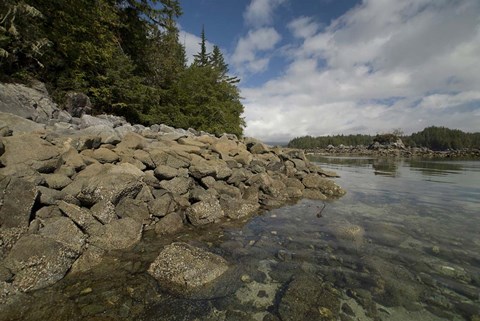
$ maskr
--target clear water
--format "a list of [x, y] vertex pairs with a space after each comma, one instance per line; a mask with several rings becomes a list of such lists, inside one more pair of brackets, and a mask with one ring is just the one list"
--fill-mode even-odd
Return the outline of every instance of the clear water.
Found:
[[[243, 222], [225, 222], [220, 225], [190, 230], [172, 238], [159, 239], [148, 233], [142, 243], [129, 253], [113, 253], [94, 271], [78, 276], [69, 276], [52, 287], [19, 297], [14, 304], [4, 307], [0, 320], [343, 320], [461, 320], [480, 321], [480, 161], [467, 161], [380, 159], [353, 157], [323, 157], [314, 159], [321, 167], [336, 171], [341, 177], [336, 181], [349, 192], [342, 198], [328, 203], [306, 200], [268, 212]], [[211, 287], [192, 295], [183, 297], [170, 294], [159, 286], [145, 271], [163, 246], [173, 240], [184, 241], [222, 255], [232, 264], [231, 271]]]

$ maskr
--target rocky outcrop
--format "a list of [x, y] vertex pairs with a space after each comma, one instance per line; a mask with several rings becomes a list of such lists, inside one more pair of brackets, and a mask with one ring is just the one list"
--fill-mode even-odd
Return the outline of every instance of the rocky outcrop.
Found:
[[[103, 115], [96, 117], [84, 114], [78, 105], [89, 105], [81, 97], [71, 102], [78, 117], [55, 117], [59, 112], [45, 113], [51, 118], [38, 128], [27, 118], [24, 128], [16, 126], [17, 116], [3, 112], [10, 110], [11, 105], [31, 100], [19, 99], [14, 93], [26, 94], [24, 88], [16, 89], [8, 85], [1, 85], [7, 89], [0, 105], [0, 125], [8, 129], [0, 138], [0, 268], [11, 270], [14, 290], [28, 291], [52, 284], [68, 271], [83, 272], [99, 263], [104, 252], [129, 249], [140, 241], [144, 231], [154, 231], [159, 235], [177, 233], [186, 226], [195, 227], [230, 219], [238, 219], [305, 197], [324, 199], [342, 196], [345, 192], [327, 177], [333, 176], [309, 162], [302, 151], [270, 147], [254, 139], [239, 139], [233, 135], [214, 136], [207, 133], [173, 128], [163, 125], [142, 126], [129, 124], [121, 117]], [[172, 250], [188, 253], [192, 258], [198, 256], [205, 257], [189, 247], [176, 245]], [[209, 272], [199, 284], [210, 281]], [[44, 94], [43, 104], [47, 104], [49, 98]], [[192, 280], [187, 286], [196, 286], [197, 282]], [[38, 99], [37, 89], [31, 99]], [[45, 119], [36, 117], [27, 116], [38, 121]], [[31, 124], [32, 131], [24, 130]]]

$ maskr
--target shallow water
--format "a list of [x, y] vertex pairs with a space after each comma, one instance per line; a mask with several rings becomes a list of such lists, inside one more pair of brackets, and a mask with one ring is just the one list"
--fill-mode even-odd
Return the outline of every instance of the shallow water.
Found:
[[[334, 170], [342, 177], [336, 181], [349, 192], [341, 199], [329, 202], [303, 200], [296, 204], [273, 210], [243, 222], [231, 222], [188, 231], [170, 239], [158, 239], [149, 232], [134, 251], [127, 253], [112, 253], [95, 271], [78, 276], [69, 276], [52, 287], [19, 297], [15, 304], [3, 308], [0, 320], [307, 320], [467, 320], [478, 321], [480, 313], [480, 162], [470, 161], [401, 160], [346, 157], [324, 157], [314, 159], [322, 168]], [[185, 241], [223, 256], [232, 264], [230, 271], [215, 284], [193, 295], [181, 297], [165, 292], [145, 271], [164, 245], [173, 240]], [[341, 305], [341, 310], [330, 311]]]

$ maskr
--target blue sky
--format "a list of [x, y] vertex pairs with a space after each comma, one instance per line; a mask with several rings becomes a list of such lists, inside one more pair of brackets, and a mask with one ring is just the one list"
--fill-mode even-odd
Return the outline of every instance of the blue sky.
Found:
[[182, 40], [190, 57], [198, 50], [199, 35], [204, 24], [210, 48], [213, 44], [220, 46], [229, 64], [231, 72], [241, 78], [240, 88], [244, 99], [246, 125], [245, 134], [269, 141], [287, 141], [296, 136], [362, 133], [374, 134], [400, 129], [409, 134], [432, 125], [461, 129], [467, 131], [480, 131], [480, 1], [476, 0], [237, 0], [182, 0], [181, 4], [185, 14], [179, 19]]

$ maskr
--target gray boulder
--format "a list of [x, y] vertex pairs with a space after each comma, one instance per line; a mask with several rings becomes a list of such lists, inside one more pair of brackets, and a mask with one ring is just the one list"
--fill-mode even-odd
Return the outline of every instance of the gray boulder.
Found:
[[228, 264], [222, 257], [184, 243], [172, 243], [164, 248], [148, 269], [148, 273], [154, 277], [161, 285], [174, 292], [187, 292], [206, 285], [214, 281], [222, 275], [228, 270]]
[[103, 224], [107, 224], [117, 219], [117, 216], [115, 210], [115, 205], [109, 201], [107, 200], [102, 200], [92, 206], [90, 210], [93, 216]]
[[160, 186], [164, 189], [174, 194], [184, 194], [188, 193], [190, 189], [193, 185], [193, 180], [190, 178], [180, 177], [176, 177], [170, 180], [165, 180], [160, 182]]
[[31, 88], [21, 84], [8, 84], [0, 83], [0, 112], [9, 113], [14, 114], [23, 118], [30, 119], [38, 123], [46, 123], [54, 117], [55, 112], [59, 110], [57, 106], [49, 96], [43, 84], [37, 84], [36, 88]]
[[117, 205], [115, 209], [116, 214], [121, 218], [129, 217], [132, 218], [138, 222], [144, 224], [148, 223], [148, 221], [150, 214], [147, 204], [143, 201], [130, 198], [126, 197], [121, 200]]
[[0, 176], [0, 202], [0, 227], [6, 228], [17, 227], [28, 227], [31, 215], [32, 215], [32, 209], [38, 194], [37, 188], [34, 184], [18, 178], [1, 176]]
[[102, 225], [96, 220], [88, 209], [79, 207], [79, 206], [61, 201], [58, 204], [60, 210], [74, 222], [89, 234], [92, 235], [98, 234], [100, 229]]
[[43, 227], [39, 230], [39, 234], [43, 236], [54, 240], [64, 245], [79, 254], [81, 253], [86, 241], [87, 236], [67, 217], [55, 217], [51, 218], [42, 220]]

